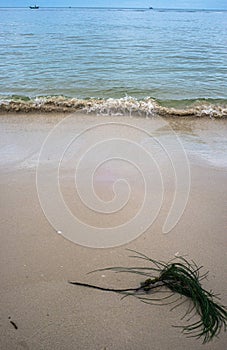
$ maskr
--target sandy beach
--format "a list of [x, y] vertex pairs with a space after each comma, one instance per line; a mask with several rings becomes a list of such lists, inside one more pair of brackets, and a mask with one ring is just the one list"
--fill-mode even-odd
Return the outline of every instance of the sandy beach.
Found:
[[[153, 258], [167, 261], [173, 258], [175, 254], [183, 255], [204, 266], [204, 271], [209, 270], [209, 278], [203, 281], [205, 288], [213, 290], [220, 295], [223, 304], [227, 305], [226, 292], [226, 252], [227, 240], [226, 236], [227, 168], [222, 166], [220, 158], [214, 156], [217, 138], [226, 135], [227, 126], [225, 120], [195, 119], [186, 118], [164, 120], [180, 136], [189, 159], [190, 177], [190, 191], [185, 210], [175, 227], [167, 235], [161, 232], [174, 196], [174, 183], [164, 157], [160, 159], [160, 168], [165, 180], [164, 200], [159, 213], [149, 229], [135, 239], [121, 246], [103, 249], [85, 247], [74, 243], [57, 234], [46, 218], [40, 205], [36, 185], [36, 168], [41, 147], [46, 137], [56, 124], [65, 118], [65, 114], [35, 114], [1, 114], [1, 148], [0, 179], [1, 188], [0, 281], [0, 348], [6, 350], [23, 349], [38, 350], [42, 349], [115, 350], [151, 350], [181, 350], [202, 349], [219, 350], [226, 349], [226, 335], [222, 332], [219, 338], [203, 346], [202, 341], [187, 337], [171, 325], [184, 325], [186, 321], [181, 319], [187, 309], [185, 304], [170, 312], [171, 305], [161, 306], [146, 305], [131, 297], [121, 300], [119, 295], [69, 285], [68, 280], [80, 281], [105, 286], [122, 287], [137, 286], [140, 281], [139, 277], [103, 272], [87, 275], [89, 271], [108, 266], [129, 266], [136, 263], [129, 258], [128, 248], [144, 253]], [[133, 123], [146, 130], [155, 128], [155, 119], [119, 117], [101, 117], [76, 114], [76, 131], [65, 125], [61, 134], [63, 140], [73, 133], [79, 134], [86, 128], [93, 127], [98, 123], [116, 122]], [[102, 222], [99, 215], [92, 215], [88, 218], [90, 225], [106, 227], [108, 225], [116, 226], [117, 222], [134, 215], [141, 200], [141, 184], [134, 173], [131, 174], [132, 182], [136, 188], [133, 194], [133, 199], [119, 216], [105, 216]], [[84, 220], [88, 217], [87, 212], [80, 204], [72, 189], [71, 159], [69, 155], [64, 165], [62, 190], [72, 210]], [[113, 176], [110, 181], [110, 169], [107, 165], [97, 176], [97, 193], [105, 200], [109, 200], [110, 193], [106, 190], [122, 168], [117, 162]], [[168, 138], [169, 130], [164, 127], [155, 132], [162, 139]], [[211, 153], [204, 158], [196, 150], [209, 148]], [[46, 164], [47, 185], [52, 165]], [[81, 153], [86, 142], [86, 134], [80, 145]], [[125, 172], [130, 176], [131, 168], [126, 168]], [[86, 165], [88, 170], [94, 158]], [[16, 329], [10, 321], [15, 322]], [[59, 146], [55, 143], [53, 149]]]

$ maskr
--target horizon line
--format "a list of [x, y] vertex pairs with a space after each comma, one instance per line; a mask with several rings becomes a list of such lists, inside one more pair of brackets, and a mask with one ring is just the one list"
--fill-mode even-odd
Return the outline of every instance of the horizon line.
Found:
[[[42, 6], [36, 5], [39, 6], [39, 9], [52, 8], [69, 8], [74, 9], [72, 8], [94, 9], [134, 9], [153, 10], [214, 10], [227, 11], [227, 8], [170, 8], [164, 7], [154, 8], [150, 9], [149, 7], [112, 7], [92, 6]], [[28, 9], [31, 7], [29, 6], [0, 6], [0, 8], [22, 8]]]

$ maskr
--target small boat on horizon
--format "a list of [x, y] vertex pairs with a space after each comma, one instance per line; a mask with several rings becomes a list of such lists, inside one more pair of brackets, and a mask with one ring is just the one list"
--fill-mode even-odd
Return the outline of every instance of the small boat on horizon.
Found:
[[154, 8], [150, 6], [149, 9], [153, 9]]
[[33, 6], [29, 6], [30, 9], [39, 9], [39, 6], [35, 5]]

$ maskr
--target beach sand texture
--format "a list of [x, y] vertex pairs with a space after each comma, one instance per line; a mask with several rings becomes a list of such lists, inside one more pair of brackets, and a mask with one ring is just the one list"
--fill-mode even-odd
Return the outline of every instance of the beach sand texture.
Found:
[[[45, 349], [130, 350], [204, 349], [215, 350], [226, 350], [226, 335], [222, 332], [219, 338], [204, 346], [200, 340], [185, 337], [178, 328], [171, 325], [184, 325], [187, 320], [180, 320], [187, 308], [183, 305], [170, 312], [171, 306], [152, 306], [144, 304], [131, 297], [121, 300], [119, 295], [68, 285], [67, 280], [82, 281], [103, 286], [132, 287], [137, 286], [140, 280], [132, 275], [125, 275], [100, 272], [89, 275], [85, 275], [92, 270], [109, 266], [129, 266], [135, 263], [128, 256], [127, 248], [142, 252], [155, 259], [169, 260], [177, 253], [188, 256], [209, 271], [209, 279], [203, 281], [205, 288], [213, 290], [221, 295], [223, 304], [227, 304], [226, 293], [226, 233], [227, 173], [225, 168], [210, 163], [200, 157], [196, 157], [196, 151], [189, 158], [191, 177], [191, 187], [186, 209], [178, 223], [169, 234], [163, 234], [162, 229], [173, 195], [173, 183], [166, 173], [165, 200], [157, 218], [146, 232], [124, 246], [106, 249], [91, 249], [72, 243], [56, 233], [45, 217], [39, 202], [36, 187], [36, 168], [39, 151], [44, 139], [55, 124], [65, 116], [61, 114], [52, 115], [36, 114], [2, 114], [1, 119], [1, 166], [0, 181], [1, 187], [0, 282], [0, 348], [5, 350], [22, 349], [38, 350]], [[210, 135], [226, 132], [226, 125], [224, 121], [180, 119], [169, 121], [175, 130], [190, 137], [206, 130], [205, 140], [209, 140]], [[97, 122], [122, 121], [122, 117], [100, 117], [77, 114], [78, 133]], [[86, 219], [86, 213], [73, 197], [71, 177], [66, 175], [69, 170], [66, 163], [63, 191], [74, 209], [79, 211], [81, 218]], [[109, 178], [106, 174], [100, 174], [98, 185], [98, 193], [105, 199]], [[135, 203], [141, 199], [140, 186], [134, 194], [134, 199], [125, 212], [126, 217], [136, 210]], [[137, 125], [145, 129], [155, 121], [142, 118], [135, 118]], [[91, 216], [90, 220], [93, 225], [99, 224], [101, 219]], [[65, 128], [62, 138], [66, 137], [71, 131]], [[116, 225], [116, 218], [112, 218], [112, 224]], [[111, 224], [110, 219], [102, 225]], [[161, 169], [165, 169], [165, 158]], [[131, 120], [124, 117], [124, 123]], [[10, 322], [14, 322], [18, 329]]]

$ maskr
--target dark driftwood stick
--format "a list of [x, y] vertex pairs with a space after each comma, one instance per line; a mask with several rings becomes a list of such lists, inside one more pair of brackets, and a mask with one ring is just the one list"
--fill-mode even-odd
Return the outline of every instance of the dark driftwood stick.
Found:
[[14, 323], [11, 319], [10, 322], [16, 330], [17, 328], [18, 330], [18, 327], [15, 322]]

